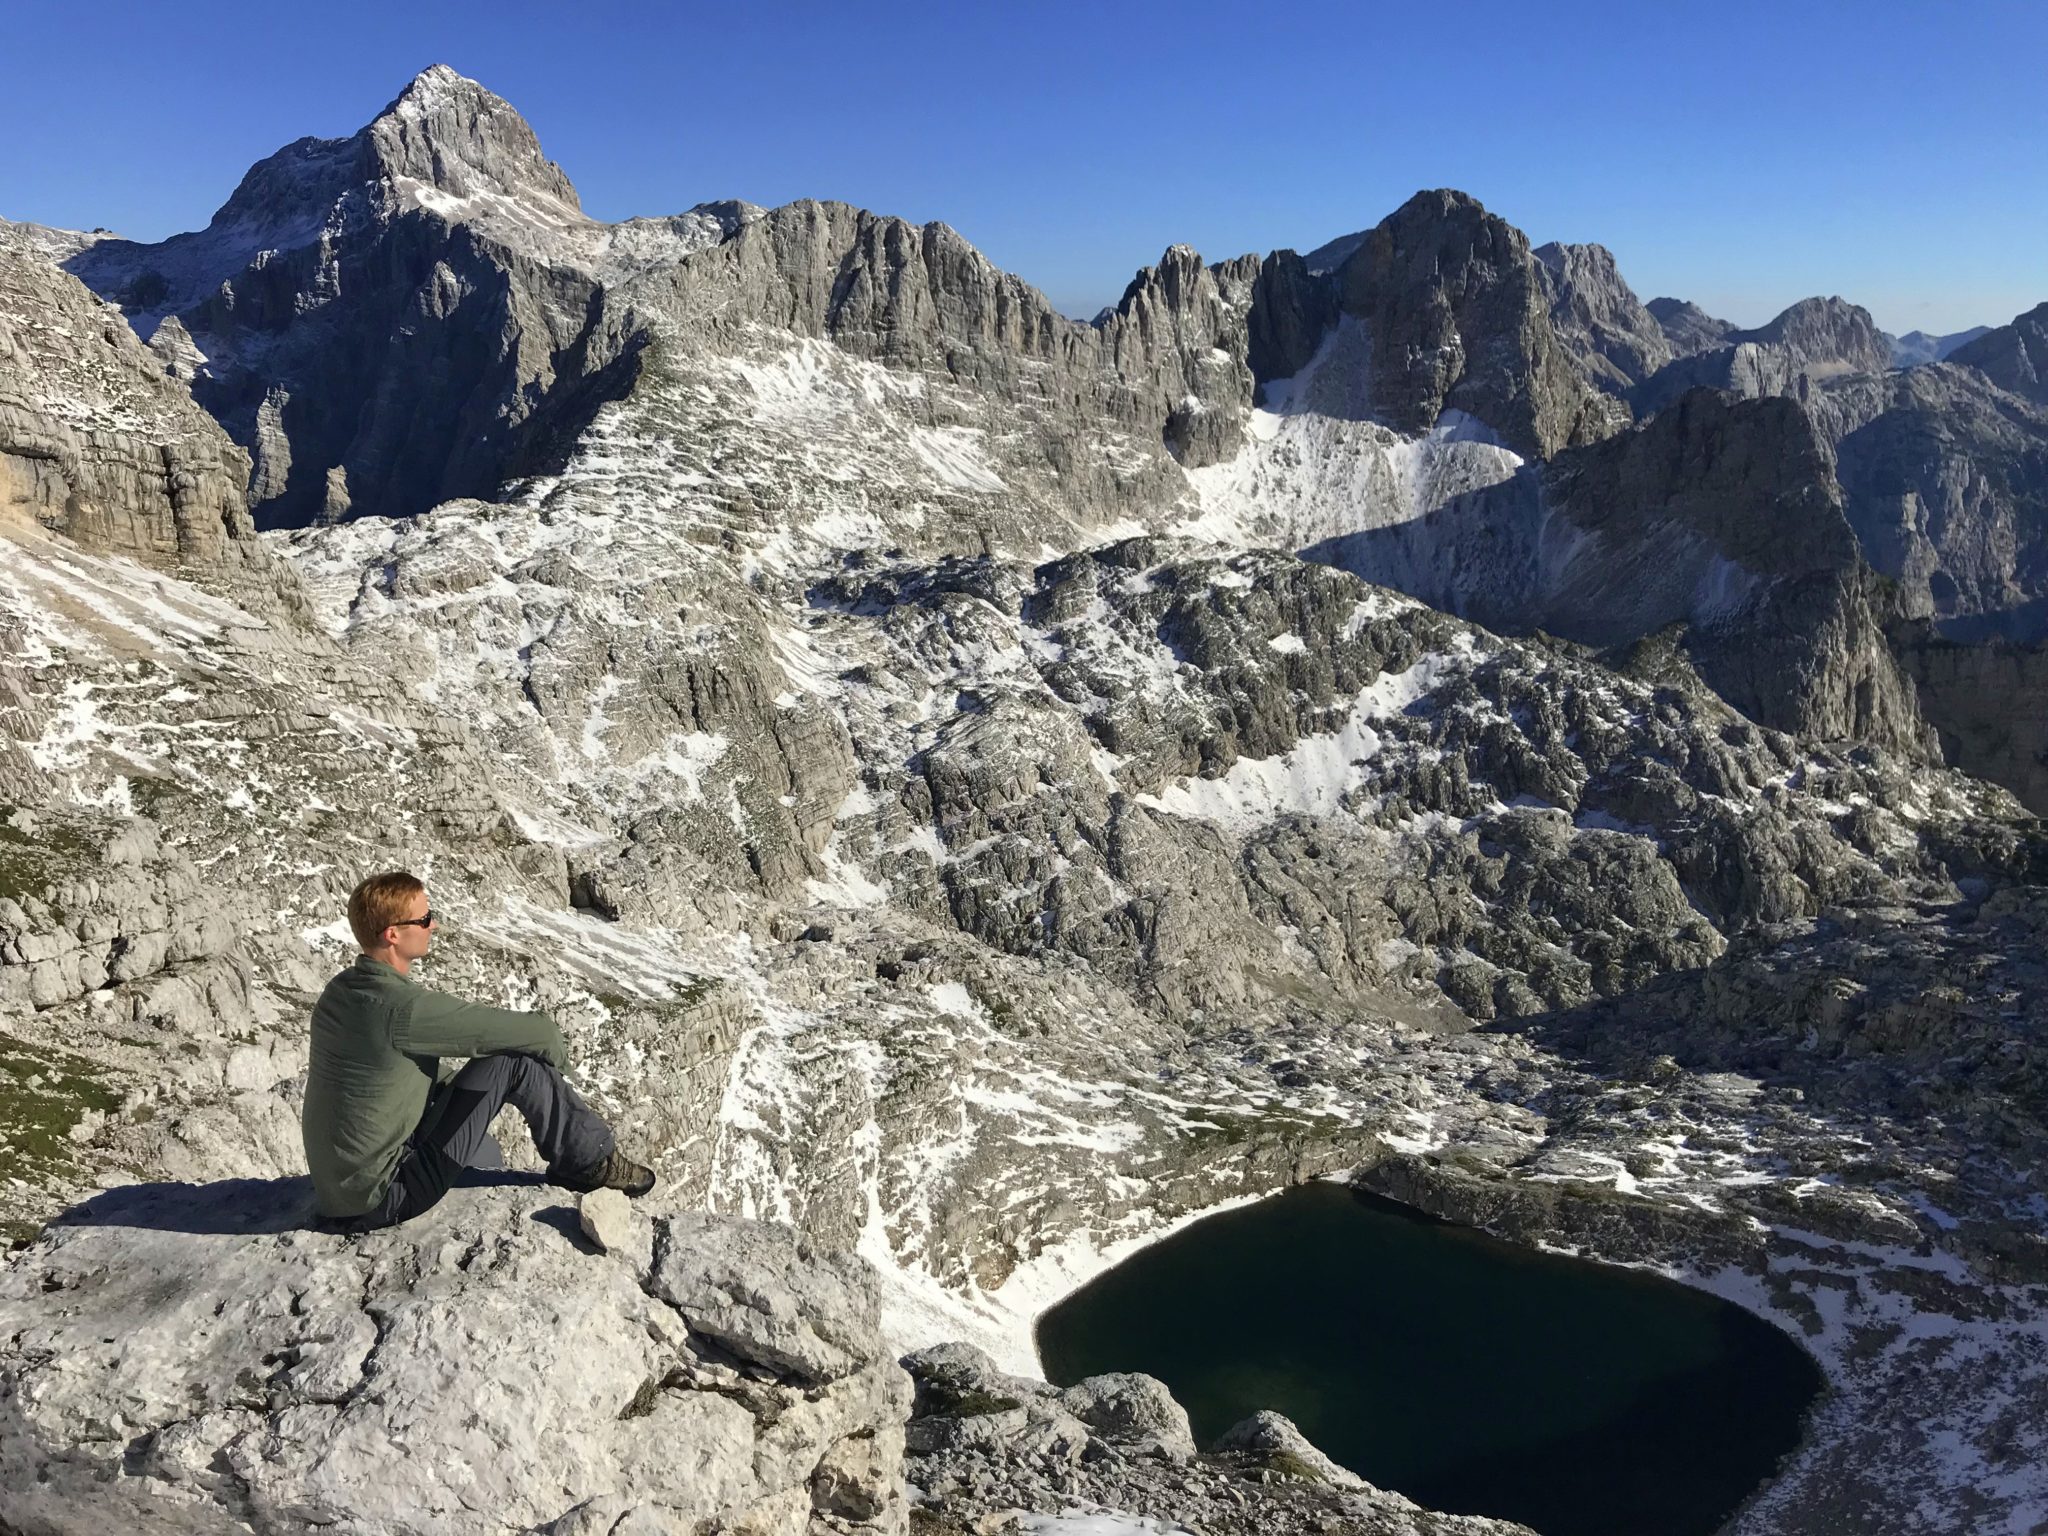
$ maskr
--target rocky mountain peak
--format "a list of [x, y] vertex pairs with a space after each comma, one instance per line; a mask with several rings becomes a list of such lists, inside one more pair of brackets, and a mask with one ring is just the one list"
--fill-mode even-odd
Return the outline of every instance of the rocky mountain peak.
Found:
[[510, 103], [445, 65], [436, 64], [421, 72], [358, 136], [365, 139], [376, 169], [388, 176], [416, 181], [458, 199], [496, 194], [524, 201], [539, 199], [559, 204], [571, 213], [581, 213], [579, 198], [564, 171], [544, 155], [533, 129]]
[[1666, 296], [1650, 299], [1645, 307], [1658, 324], [1677, 358], [1723, 346], [1737, 328], [1729, 322], [1714, 317], [1692, 302]]
[[1154, 292], [1171, 305], [1179, 307], [1194, 299], [1200, 291], [1208, 269], [1197, 252], [1186, 243], [1177, 243], [1168, 247], [1156, 265], [1142, 268], [1135, 274], [1114, 308], [1117, 313], [1128, 312], [1141, 295]]
[[1628, 397], [1639, 417], [1663, 410], [1691, 390], [1704, 387], [1750, 397], [1781, 394], [1808, 401], [1821, 385], [1862, 375], [1881, 375], [1893, 366], [1893, 343], [1864, 309], [1836, 296], [1798, 300], [1761, 328], [1738, 330], [1674, 300], [1657, 300], [1649, 307], [1677, 352], [1673, 362], [1629, 390]]
[[1551, 321], [1558, 338], [1578, 360], [1594, 383], [1618, 392], [1654, 372], [1673, 358], [1673, 348], [1653, 314], [1643, 306], [1621, 275], [1612, 253], [1600, 245], [1551, 242], [1533, 251], [1550, 303]]
[[1866, 309], [1838, 297], [1812, 297], [1794, 303], [1763, 327], [1734, 334], [1729, 340], [1786, 347], [1809, 373], [1829, 369], [1844, 372], [1882, 372], [1891, 365], [1891, 346]]
[[1599, 440], [1626, 420], [1596, 396], [1553, 333], [1546, 291], [1525, 235], [1463, 192], [1438, 188], [1418, 193], [1373, 230], [1337, 273], [1343, 310], [1366, 321], [1371, 340], [1373, 399], [1388, 421], [1400, 430], [1427, 430], [1445, 409], [1459, 409], [1489, 424], [1523, 455], [1546, 458], [1568, 445]]
[[[530, 126], [508, 102], [442, 64], [416, 75], [404, 91], [356, 134], [342, 138], [302, 137], [253, 165], [208, 225], [211, 237], [240, 236], [233, 254], [245, 260], [258, 248], [289, 250], [354, 223], [379, 193], [401, 205], [423, 204], [449, 214], [462, 211], [452, 200], [494, 195], [529, 209], [559, 216], [580, 217], [578, 194], [559, 167], [546, 159]], [[92, 263], [79, 274], [93, 280]]]
[[1622, 282], [1613, 253], [1598, 243], [1567, 243], [1551, 241], [1533, 250], [1532, 254], [1549, 269], [1560, 274], [1568, 272], [1587, 278], [1617, 284]]
[[1992, 330], [1950, 353], [1950, 360], [1976, 368], [1998, 386], [2040, 404], [2048, 404], [2048, 301], [2015, 318], [2010, 324]]
[[1955, 351], [1989, 333], [1991, 326], [1974, 326], [1961, 331], [1943, 334], [1931, 333], [1918, 329], [1892, 338], [1892, 359], [1895, 367], [1905, 368], [1945, 360]]

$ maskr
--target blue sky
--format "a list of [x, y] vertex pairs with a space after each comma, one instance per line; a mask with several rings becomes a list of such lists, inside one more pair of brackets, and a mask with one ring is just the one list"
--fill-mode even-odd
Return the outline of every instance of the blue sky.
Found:
[[1374, 223], [1420, 187], [1462, 187], [1531, 236], [1606, 243], [1641, 297], [1676, 293], [1741, 324], [1756, 324], [1805, 294], [1842, 293], [1896, 332], [2002, 322], [2048, 297], [2048, 5], [2012, 3], [1538, 4], [1370, 4], [708, 5], [419, 1], [410, 4], [10, 3], [2, 23], [14, 64], [0, 99], [0, 215], [152, 238], [203, 224], [251, 162], [297, 136], [352, 133], [430, 62], [448, 62], [519, 106], [597, 217], [673, 212], [702, 199], [832, 197], [917, 220], [941, 219], [1073, 313], [1090, 313], [1173, 241], [1211, 258], [1322, 241]]

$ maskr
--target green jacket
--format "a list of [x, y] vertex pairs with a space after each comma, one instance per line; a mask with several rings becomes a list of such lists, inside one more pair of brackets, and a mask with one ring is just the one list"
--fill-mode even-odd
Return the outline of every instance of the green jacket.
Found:
[[563, 1037], [548, 1014], [509, 1011], [468, 1002], [421, 986], [388, 964], [363, 955], [328, 983], [312, 1012], [309, 1070], [302, 1117], [304, 1147], [321, 1215], [350, 1218], [376, 1209], [387, 1191], [406, 1140], [420, 1122], [443, 1055], [469, 1057], [515, 1052], [537, 1055], [566, 1071], [568, 1063]]

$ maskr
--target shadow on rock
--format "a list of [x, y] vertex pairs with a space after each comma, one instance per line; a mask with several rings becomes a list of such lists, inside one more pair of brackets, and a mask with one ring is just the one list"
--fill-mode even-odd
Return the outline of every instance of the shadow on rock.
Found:
[[556, 1205], [533, 1211], [529, 1219], [535, 1223], [556, 1230], [582, 1252], [596, 1254], [604, 1251], [585, 1234], [578, 1211], [570, 1205]]
[[[218, 1235], [256, 1235], [319, 1229], [311, 1179], [304, 1177], [278, 1179], [236, 1179], [206, 1183], [164, 1182], [137, 1183], [105, 1191], [67, 1210], [50, 1222], [50, 1228], [90, 1226]], [[473, 1170], [465, 1173], [445, 1200], [459, 1200], [461, 1189], [539, 1184], [539, 1175]], [[569, 1228], [575, 1228], [574, 1212], [566, 1212]], [[561, 1213], [539, 1212], [538, 1220]]]

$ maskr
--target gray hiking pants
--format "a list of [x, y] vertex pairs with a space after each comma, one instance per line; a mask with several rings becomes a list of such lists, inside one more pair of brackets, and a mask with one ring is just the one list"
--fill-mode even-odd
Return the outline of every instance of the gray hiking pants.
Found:
[[372, 1231], [418, 1215], [436, 1204], [466, 1169], [502, 1168], [502, 1152], [488, 1130], [501, 1109], [508, 1104], [522, 1114], [551, 1176], [578, 1174], [594, 1168], [614, 1150], [614, 1132], [580, 1097], [555, 1067], [537, 1056], [509, 1053], [471, 1059], [451, 1080], [434, 1088], [418, 1126], [409, 1138], [384, 1201], [377, 1209], [341, 1225], [348, 1231]]

